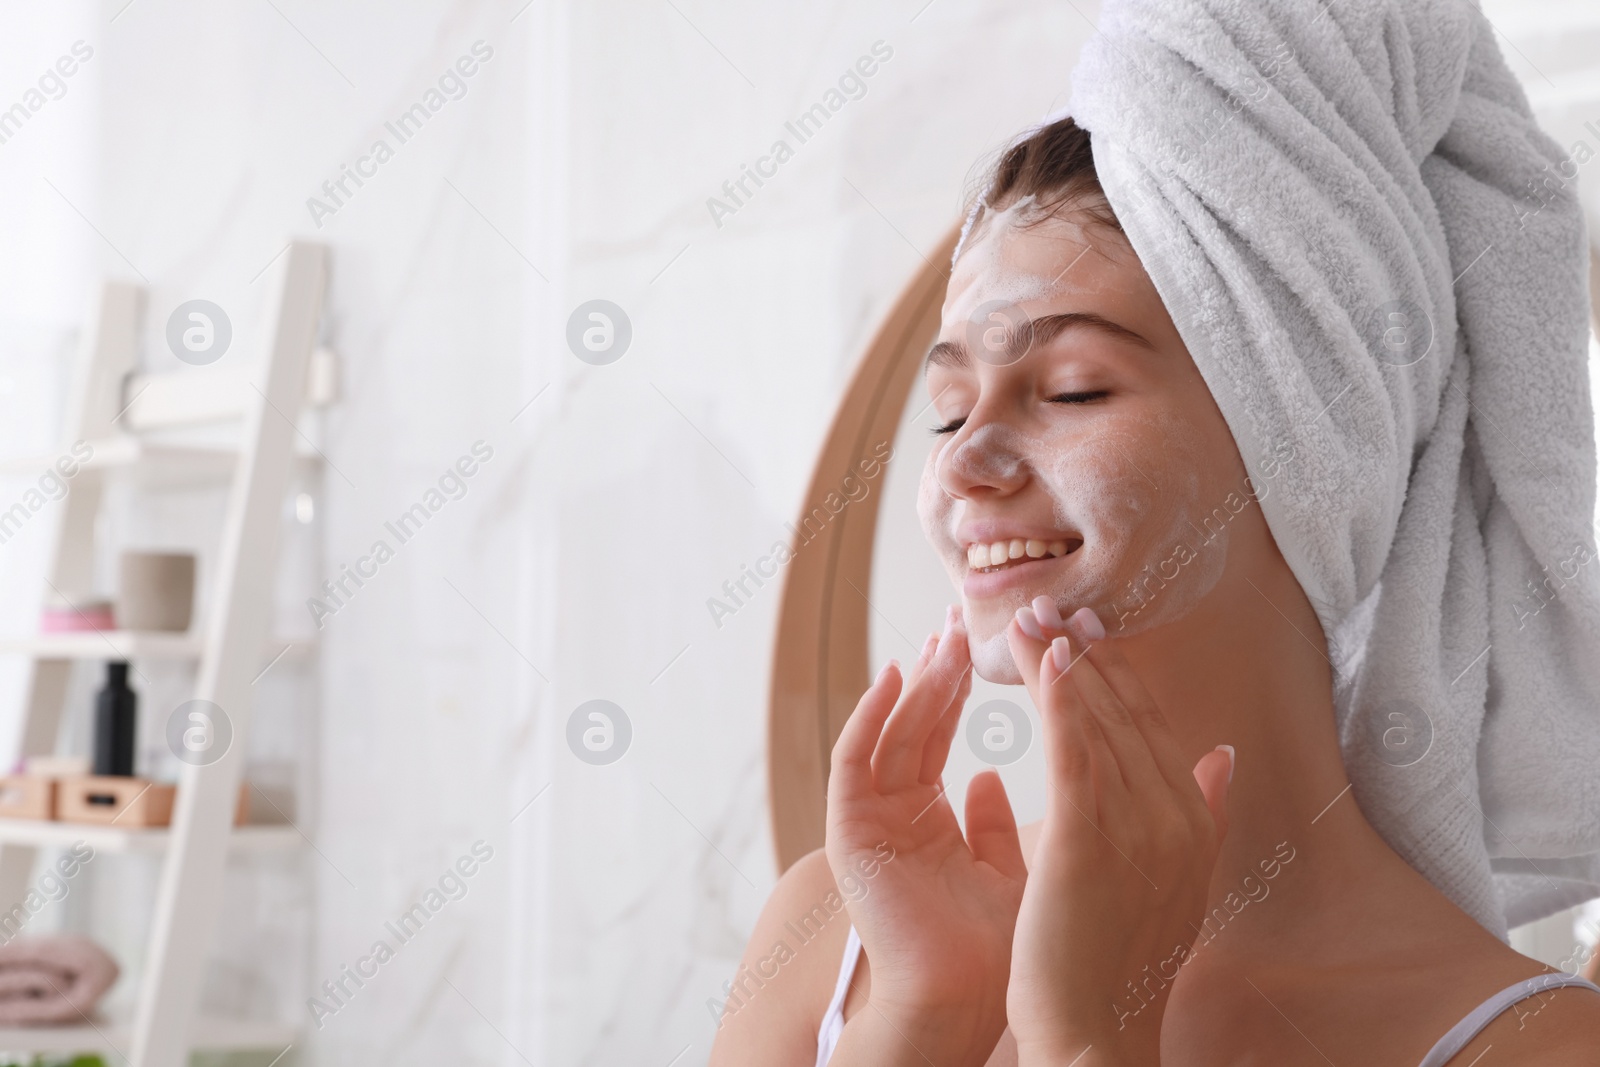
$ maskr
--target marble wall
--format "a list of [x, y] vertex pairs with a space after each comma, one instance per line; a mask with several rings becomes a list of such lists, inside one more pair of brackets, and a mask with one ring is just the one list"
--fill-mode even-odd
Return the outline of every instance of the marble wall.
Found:
[[[942, 0], [814, 6], [617, 2], [181, 3], [107, 0], [4, 15], [1, 102], [80, 38], [95, 50], [78, 79], [0, 150], [7, 255], [0, 258], [0, 446], [47, 448], [80, 307], [105, 275], [148, 284], [147, 367], [185, 373], [160, 340], [170, 309], [196, 296], [220, 303], [244, 339], [259, 325], [262, 277], [290, 236], [326, 241], [333, 253], [323, 339], [341, 358], [342, 399], [305, 429], [328, 461], [302, 488], [316, 503], [309, 522], [288, 518], [277, 625], [318, 639], [314, 658], [273, 668], [257, 712], [251, 773], [288, 783], [310, 850], [237, 867], [206, 998], [213, 1012], [300, 1020], [295, 1063], [688, 1064], [706, 1060], [714, 1028], [708, 1011], [776, 877], [766, 816], [763, 731], [776, 587], [718, 621], [705, 602], [784, 533], [853, 358], [913, 267], [956, 218], [976, 163], [1061, 100], [1096, 7]], [[362, 955], [475, 844], [479, 855], [465, 887], [354, 996], [314, 1012], [306, 998]], [[59, 921], [101, 929], [135, 970], [154, 871], [122, 859]], [[138, 540], [200, 546], [212, 499], [120, 504], [113, 531]], [[593, 299], [620, 306], [632, 328], [626, 352], [606, 364], [579, 359], [568, 345], [569, 315]], [[620, 706], [632, 732], [625, 756], [607, 765], [584, 762], [568, 742], [573, 713], [594, 699]], [[0, 557], [8, 632], [28, 626], [43, 525]], [[395, 553], [360, 590], [317, 620], [305, 601], [385, 538]], [[450, 499], [402, 545], [384, 526], [435, 488]], [[1509, 12], [1532, 49], [1566, 47], [1521, 7]], [[833, 92], [839, 107], [803, 137], [788, 125]], [[479, 463], [459, 491], [440, 480], [476, 447]], [[0, 710], [14, 714], [15, 665], [0, 665]], [[1587, 78], [1576, 58], [1549, 74], [1557, 87]], [[143, 756], [159, 764], [162, 740], [147, 728]]]

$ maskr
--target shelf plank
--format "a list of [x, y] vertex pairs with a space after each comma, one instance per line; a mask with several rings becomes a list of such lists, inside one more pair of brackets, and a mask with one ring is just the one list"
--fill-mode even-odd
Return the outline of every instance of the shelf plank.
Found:
[[[80, 840], [98, 852], [115, 853], [162, 853], [171, 841], [170, 828], [123, 828], [115, 826], [10, 818], [0, 818], [0, 845], [8, 844], [35, 847], [69, 847]], [[298, 849], [305, 840], [293, 826], [274, 824], [248, 824], [233, 829], [229, 839], [230, 854], [237, 855]]]
[[[130, 1053], [132, 1044], [131, 1025], [124, 1021], [107, 1021], [96, 1019], [92, 1024], [52, 1027], [0, 1027], [0, 1051], [7, 1053], [53, 1053], [74, 1054], [110, 1052], [124, 1058]], [[299, 1039], [295, 1026], [279, 1023], [201, 1018], [195, 1020], [191, 1035], [193, 1048], [217, 1051], [282, 1050]]]
[[31, 475], [54, 466], [59, 459], [66, 458], [82, 470], [107, 470], [143, 464], [165, 467], [203, 477], [230, 477], [238, 460], [237, 448], [153, 443], [133, 435], [119, 435], [87, 441], [90, 451], [88, 459], [78, 460], [69, 445], [54, 453], [7, 458], [0, 466], [0, 474]]
[[[0, 460], [0, 477], [36, 479], [64, 458], [76, 464], [78, 470], [132, 478], [139, 484], [152, 489], [180, 489], [227, 485], [237, 470], [240, 454], [238, 448], [228, 443], [214, 444], [153, 441], [129, 433], [86, 441], [91, 451], [87, 459], [79, 460], [69, 444], [54, 453], [11, 457]], [[297, 464], [314, 467], [322, 461], [321, 453], [302, 441], [291, 456]]]
[[[176, 633], [108, 630], [49, 633], [22, 637], [0, 638], [0, 653], [27, 654], [39, 659], [199, 659], [204, 642], [198, 632]], [[308, 642], [297, 640], [270, 640], [265, 651], [264, 663], [282, 654], [293, 655], [304, 653], [310, 647]]]
[[43, 659], [186, 659], [199, 657], [202, 642], [198, 634], [106, 630], [47, 633], [0, 640], [0, 652], [27, 654]]
[[[66, 458], [81, 470], [101, 471], [138, 466], [162, 468], [173, 474], [187, 474], [198, 479], [212, 478], [227, 479], [233, 475], [239, 456], [238, 448], [225, 444], [193, 444], [165, 441], [153, 441], [129, 433], [85, 442], [91, 452], [87, 459], [79, 460], [70, 444], [53, 453], [7, 457], [0, 461], [0, 474], [32, 476], [54, 466], [59, 459]], [[319, 463], [323, 455], [302, 441], [293, 451], [293, 458], [301, 463]]]

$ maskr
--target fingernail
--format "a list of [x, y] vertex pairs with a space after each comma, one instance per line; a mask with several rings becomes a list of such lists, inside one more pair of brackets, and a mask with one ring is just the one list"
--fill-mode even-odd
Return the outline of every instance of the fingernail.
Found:
[[952, 632], [957, 618], [958, 608], [953, 604], [948, 606], [943, 629], [943, 634], [947, 635]]
[[881, 683], [890, 671], [891, 667], [898, 668], [898, 664], [897, 660], [890, 658], [881, 669], [874, 682], [874, 685]]
[[1016, 616], [1019, 626], [1026, 635], [1036, 640], [1044, 640], [1044, 635], [1032, 609], [1028, 607], [1023, 607], [1018, 609]]
[[1068, 621], [1086, 641], [1097, 641], [1105, 638], [1106, 632], [1096, 613], [1090, 608], [1086, 606], [1080, 608], [1072, 615]]
[[1057, 672], [1065, 672], [1072, 662], [1072, 654], [1070, 644], [1066, 637], [1058, 637], [1051, 642], [1051, 656]]
[[919, 662], [925, 662], [930, 659], [936, 650], [939, 640], [940, 635], [937, 633], [931, 633], [925, 642], [919, 657]]
[[1041, 595], [1031, 603], [1040, 626], [1045, 628], [1059, 630], [1064, 628], [1058, 607], [1050, 597]]
[[1218, 749], [1225, 751], [1229, 759], [1229, 765], [1228, 780], [1231, 784], [1236, 759], [1236, 755], [1234, 747], [1230, 745], [1218, 745]]

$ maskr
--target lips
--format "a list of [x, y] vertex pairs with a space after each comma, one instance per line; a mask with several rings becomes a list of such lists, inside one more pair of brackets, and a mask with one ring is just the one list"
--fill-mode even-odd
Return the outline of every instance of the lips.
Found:
[[1000, 538], [995, 536], [998, 530], [973, 530], [972, 534], [995, 539], [967, 542], [968, 572], [962, 582], [963, 595], [974, 601], [995, 597], [1012, 598], [1020, 592], [1036, 591], [1053, 580], [1053, 574], [1058, 568], [1075, 566], [1075, 554], [1083, 545], [1083, 539], [1077, 535], [1058, 533], [1045, 537]]
[[967, 548], [967, 562], [972, 572], [989, 573], [1037, 560], [1063, 557], [1082, 545], [1082, 538], [1067, 538], [1047, 540], [1034, 538], [1011, 538], [993, 541], [970, 543]]

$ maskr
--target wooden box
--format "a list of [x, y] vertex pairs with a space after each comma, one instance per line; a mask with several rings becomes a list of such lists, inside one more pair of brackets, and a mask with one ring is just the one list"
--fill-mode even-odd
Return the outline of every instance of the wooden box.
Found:
[[[156, 783], [137, 777], [107, 776], [74, 776], [61, 778], [52, 798], [54, 814], [49, 816], [66, 822], [112, 824], [124, 828], [149, 828], [170, 826], [176, 795], [176, 784]], [[233, 821], [236, 826], [246, 824], [249, 809], [247, 784], [241, 783]]]
[[57, 783], [55, 778], [33, 774], [23, 774], [4, 777], [0, 777], [0, 817], [42, 820], [56, 819]]
[[170, 825], [176, 791], [175, 784], [153, 782], [142, 778], [117, 776], [84, 776], [63, 778], [59, 783], [57, 797], [57, 817], [64, 822], [111, 824], [128, 829], [162, 827]]

